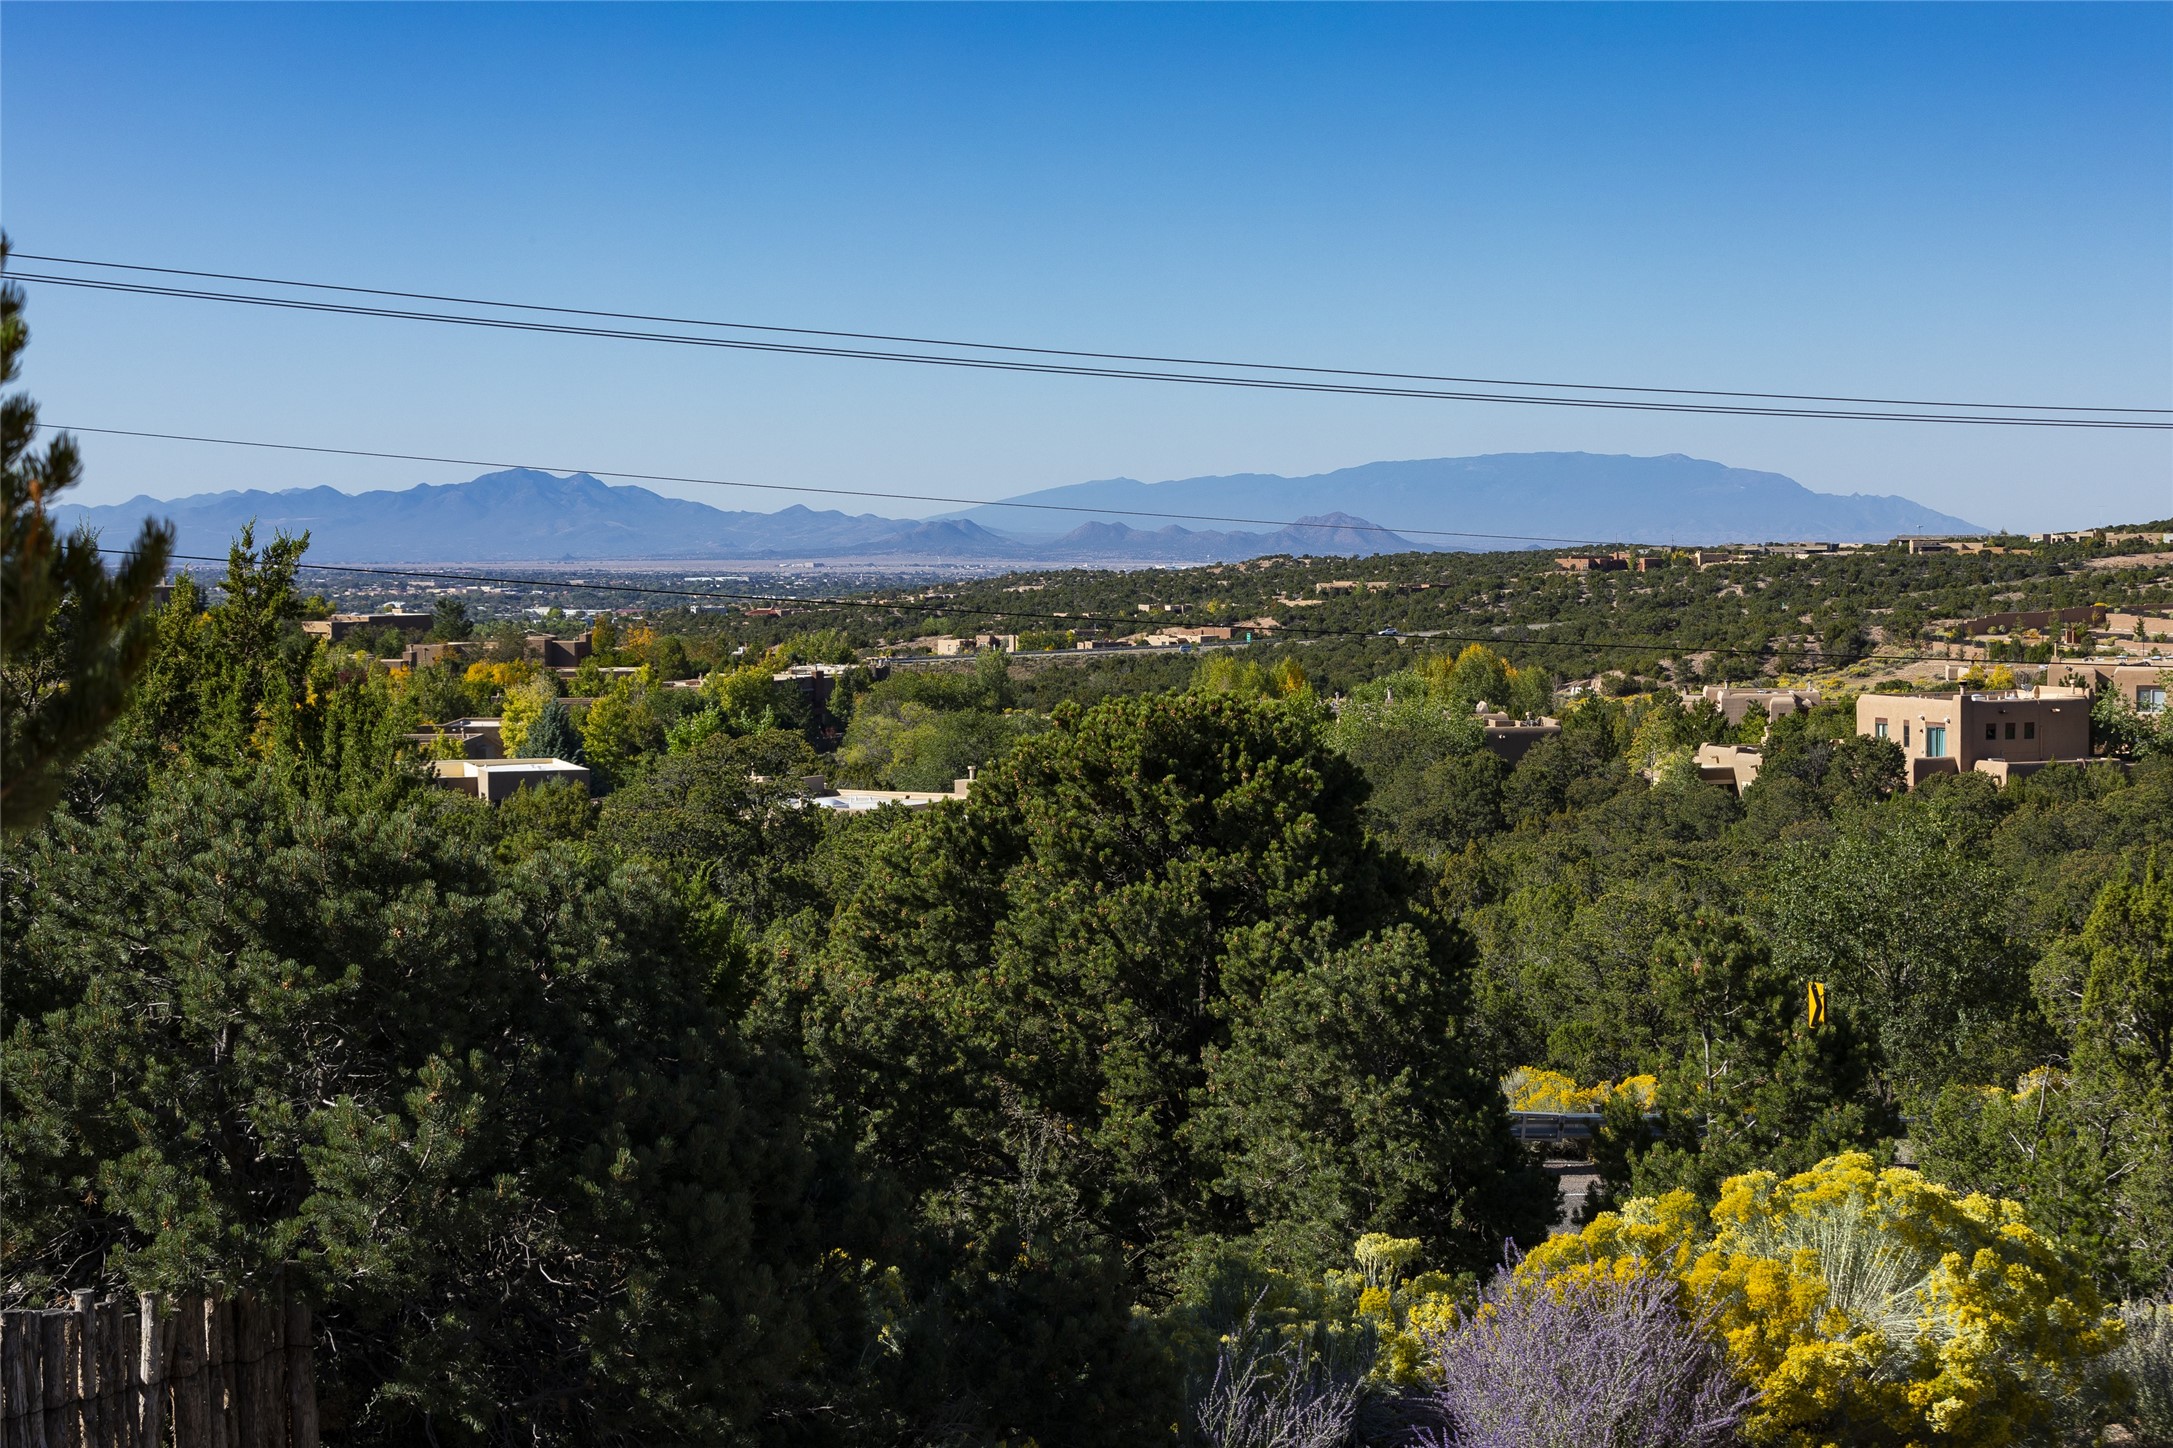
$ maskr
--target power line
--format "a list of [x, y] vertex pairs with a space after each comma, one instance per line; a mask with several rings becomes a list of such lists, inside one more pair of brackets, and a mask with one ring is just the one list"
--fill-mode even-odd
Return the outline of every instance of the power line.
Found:
[[[538, 471], [586, 474], [593, 477], [771, 491], [1042, 511], [1291, 528], [1312, 527], [1371, 532], [1400, 537], [1418, 535], [1602, 547], [1602, 540], [1418, 528], [1398, 528], [1366, 522], [1324, 524], [1240, 517], [1077, 505], [977, 499], [887, 491], [748, 482], [710, 478], [415, 454], [42, 422], [35, 425], [43, 430], [188, 442], [329, 455], [503, 469], [524, 468]], [[1673, 547], [1669, 544], [1624, 544], [1628, 546]]]
[[1162, 382], [1256, 390], [1438, 401], [1459, 401], [1606, 410], [1736, 416], [2000, 426], [2170, 431], [2173, 423], [2118, 417], [1965, 414], [1742, 405], [1409, 388], [1202, 372], [1151, 371], [1140, 368], [943, 355], [634, 330], [317, 301], [35, 273], [15, 273], [15, 280], [123, 294], [210, 301], [292, 311], [417, 321], [501, 331], [576, 336], [728, 350], [854, 359], [985, 371]]
[[[296, 565], [301, 571], [554, 589], [585, 588], [596, 591], [674, 598], [899, 612], [926, 600], [849, 599], [836, 597], [667, 588], [648, 585], [605, 583], [367, 565], [303, 564]], [[1466, 635], [1432, 631], [1390, 635], [1370, 630], [1292, 624], [1278, 626], [1276, 632], [1315, 637], [1361, 638], [1406, 637], [1499, 647], [1551, 647], [1666, 655], [1706, 654], [1761, 658], [1806, 651], [1773, 644], [1757, 648], [1709, 646], [1662, 640], [1507, 639], [1498, 634]], [[1136, 618], [1057, 613], [1006, 607], [946, 606], [923, 613], [1057, 622], [1071, 628], [1081, 624], [1135, 625]], [[1850, 662], [1913, 662], [1934, 660], [1934, 655], [1866, 653]], [[175, 560], [225, 564], [231, 560], [213, 555], [172, 554]], [[100, 552], [124, 557], [129, 550], [101, 547]]]
[[714, 320], [498, 300], [17, 252], [22, 259], [85, 267], [521, 311], [767, 333], [1096, 360], [1474, 385], [1781, 401], [1838, 403], [1898, 407], [1969, 408], [2013, 411], [2169, 414], [2173, 409], [1947, 401], [1505, 379], [1122, 353]]

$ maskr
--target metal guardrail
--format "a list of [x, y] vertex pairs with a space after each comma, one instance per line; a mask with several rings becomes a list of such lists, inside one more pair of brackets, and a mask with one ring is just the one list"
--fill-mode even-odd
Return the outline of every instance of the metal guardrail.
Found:
[[1527, 1142], [1578, 1141], [1591, 1140], [1605, 1118], [1599, 1113], [1552, 1113], [1512, 1110], [1510, 1114], [1514, 1139]]

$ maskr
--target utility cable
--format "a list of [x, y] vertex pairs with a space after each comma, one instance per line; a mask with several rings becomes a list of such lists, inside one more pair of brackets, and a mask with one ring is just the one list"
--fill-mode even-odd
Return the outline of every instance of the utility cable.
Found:
[[331, 292], [622, 321], [636, 321], [731, 330], [1095, 360], [1471, 385], [1785, 401], [1839, 403], [1898, 407], [1971, 408], [2013, 411], [2169, 414], [2173, 409], [1969, 402], [1521, 380], [1122, 353], [726, 321], [475, 298], [461, 296], [16, 252], [18, 258], [64, 265]]
[[1965, 414], [1742, 405], [1411, 388], [1200, 372], [1151, 371], [1138, 368], [930, 354], [657, 332], [338, 303], [34, 273], [14, 273], [14, 280], [115, 293], [211, 301], [281, 310], [417, 321], [501, 331], [577, 336], [728, 350], [841, 358], [999, 372], [1162, 382], [1256, 390], [1438, 401], [1459, 401], [1640, 412], [1968, 425], [2170, 431], [2173, 423], [2118, 417]]

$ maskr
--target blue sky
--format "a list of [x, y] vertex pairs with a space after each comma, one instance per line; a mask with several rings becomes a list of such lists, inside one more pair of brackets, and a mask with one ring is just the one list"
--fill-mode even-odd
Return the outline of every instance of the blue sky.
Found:
[[[1511, 377], [2050, 403], [2173, 406], [2173, 7], [2163, 6], [495, 6], [7, 5], [0, 9], [0, 216], [22, 250], [537, 301], [862, 330]], [[541, 338], [33, 289], [27, 382], [58, 421], [765, 481], [993, 496], [1095, 477], [1317, 471], [1376, 459], [1547, 449], [1690, 454], [1786, 473], [1821, 491], [1898, 493], [1992, 526], [2060, 526], [2173, 514], [2173, 445], [2168, 436], [1710, 418], [1250, 394]], [[462, 470], [91, 438], [84, 503], [246, 486], [392, 487], [453, 480]], [[659, 488], [767, 510], [786, 496]]]

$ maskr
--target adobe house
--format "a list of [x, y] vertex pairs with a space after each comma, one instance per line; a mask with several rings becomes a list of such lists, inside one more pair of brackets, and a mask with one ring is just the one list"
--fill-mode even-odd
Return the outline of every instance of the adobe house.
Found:
[[1556, 718], [1518, 719], [1506, 713], [1483, 711], [1477, 714], [1482, 727], [1482, 745], [1513, 768], [1536, 744], [1561, 735], [1561, 722]]
[[386, 612], [371, 614], [340, 613], [321, 620], [303, 620], [300, 626], [304, 634], [329, 642], [338, 642], [357, 632], [394, 628], [409, 634], [427, 633], [435, 624], [435, 614], [416, 612]]
[[580, 765], [553, 758], [522, 757], [515, 758], [436, 760], [431, 762], [435, 782], [441, 787], [472, 795], [494, 805], [523, 787], [566, 780], [587, 786], [591, 772]]
[[1740, 727], [1754, 705], [1763, 708], [1769, 721], [1815, 708], [1821, 695], [1815, 690], [1740, 687], [1729, 685], [1705, 685], [1698, 693], [1685, 695], [1685, 704], [1694, 706], [1700, 699], [1711, 703], [1732, 726]]
[[551, 669], [574, 668], [593, 652], [590, 638], [560, 639], [550, 634], [526, 634], [524, 641], [524, 656]]
[[434, 749], [448, 743], [459, 747], [462, 758], [489, 760], [503, 758], [502, 720], [495, 718], [460, 718], [446, 721], [406, 735], [405, 739], [426, 749]]
[[2131, 707], [2141, 713], [2158, 713], [2166, 707], [2168, 678], [2173, 676], [2173, 669], [2149, 665], [2082, 665], [2066, 665], [2065, 677], [2079, 680], [2083, 686], [2094, 691], [2109, 684]]
[[1729, 788], [1739, 796], [1756, 781], [1762, 768], [1763, 750], [1756, 746], [1705, 743], [1695, 750], [1694, 763], [1702, 780]]
[[404, 650], [398, 662], [411, 669], [422, 669], [442, 663], [459, 663], [479, 657], [489, 650], [488, 641], [468, 640], [464, 641], [409, 643]]
[[2089, 761], [2091, 690], [2071, 687], [2041, 688], [1950, 694], [1864, 694], [1857, 699], [1857, 734], [1892, 741], [1904, 751], [1907, 785], [1912, 789], [1934, 773], [1983, 772], [2001, 780], [2055, 762]]

